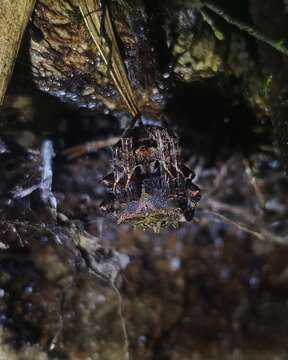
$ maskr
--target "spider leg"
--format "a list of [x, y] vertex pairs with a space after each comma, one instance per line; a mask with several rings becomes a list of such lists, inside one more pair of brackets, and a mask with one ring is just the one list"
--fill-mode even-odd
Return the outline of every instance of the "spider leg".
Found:
[[119, 172], [116, 173], [116, 178], [113, 185], [113, 193], [117, 192], [116, 191], [116, 188], [121, 180], [122, 180], [123, 176], [123, 174], [122, 172], [119, 176]]
[[172, 174], [168, 168], [166, 162], [162, 160], [160, 160], [161, 165], [162, 165], [165, 172], [172, 178], [174, 178]]
[[174, 165], [177, 172], [178, 173], [182, 174], [180, 175], [183, 176], [185, 179], [185, 177], [181, 169], [179, 167], [177, 162], [175, 165]]
[[125, 186], [125, 190], [127, 191], [129, 185], [133, 175], [134, 175], [136, 169], [138, 165], [136, 165], [136, 166], [132, 168], [132, 169], [129, 173], [127, 177], [127, 180]]
[[139, 119], [139, 125], [143, 126], [144, 127], [143, 121], [142, 120], [141, 115], [136, 115], [126, 127], [123, 132], [121, 137], [126, 137], [128, 136], [130, 131], [133, 129]]

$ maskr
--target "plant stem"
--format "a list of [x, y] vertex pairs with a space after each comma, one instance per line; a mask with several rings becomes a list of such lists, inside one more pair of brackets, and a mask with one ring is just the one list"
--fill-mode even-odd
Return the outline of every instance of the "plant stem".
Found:
[[288, 48], [284, 46], [282, 41], [276, 41], [264, 35], [256, 30], [252, 27], [237, 20], [231, 17], [222, 9], [217, 6], [216, 5], [204, 0], [199, 3], [200, 7], [205, 7], [221, 17], [228, 23], [235, 26], [241, 30], [247, 33], [251, 36], [260, 41], [270, 46], [276, 50], [287, 56], [288, 56]]

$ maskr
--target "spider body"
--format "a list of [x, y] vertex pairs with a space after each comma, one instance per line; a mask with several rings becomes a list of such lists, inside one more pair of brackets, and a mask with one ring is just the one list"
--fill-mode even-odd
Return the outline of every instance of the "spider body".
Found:
[[185, 166], [181, 158], [177, 139], [166, 129], [159, 126], [138, 126], [131, 130], [112, 147], [112, 160], [113, 172], [105, 177], [104, 183], [108, 190], [108, 195], [102, 205], [103, 209], [116, 215], [119, 223], [128, 223], [144, 229], [151, 228], [158, 232], [161, 228], [170, 226], [176, 227], [183, 221], [190, 221], [193, 217], [195, 208], [200, 199], [200, 190], [192, 181], [195, 174]]

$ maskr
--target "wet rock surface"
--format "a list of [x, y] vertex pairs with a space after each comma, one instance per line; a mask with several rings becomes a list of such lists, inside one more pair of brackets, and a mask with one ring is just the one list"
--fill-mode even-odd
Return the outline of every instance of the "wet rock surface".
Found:
[[[98, 49], [87, 31], [76, 1], [62, 0], [58, 2], [42, 0], [37, 2], [33, 18], [33, 26], [31, 27], [30, 54], [34, 79], [40, 89], [71, 103], [92, 109], [96, 109], [108, 112], [112, 110], [117, 111], [128, 111], [108, 74], [110, 64], [105, 63], [101, 57]], [[138, 1], [134, 3], [113, 1], [110, 5], [95, 2], [92, 9], [96, 12], [105, 12], [106, 7], [111, 5], [111, 11], [117, 33], [121, 42], [121, 51], [127, 64], [129, 76], [138, 105], [142, 111], [154, 112], [163, 107], [164, 103], [158, 83], [155, 62], [157, 58], [152, 55], [153, 50], [147, 39], [147, 16], [143, 8], [143, 1]], [[110, 46], [108, 42], [106, 46]]]

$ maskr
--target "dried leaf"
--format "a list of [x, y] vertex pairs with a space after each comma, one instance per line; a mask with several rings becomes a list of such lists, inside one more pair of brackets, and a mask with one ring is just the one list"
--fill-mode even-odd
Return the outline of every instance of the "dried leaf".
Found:
[[1, 28], [0, 37], [0, 107], [2, 105], [6, 91], [18, 53], [22, 38], [31, 14], [34, 8], [35, 0], [2, 0], [0, 7], [0, 30]]
[[133, 94], [132, 88], [128, 77], [126, 68], [120, 53], [108, 4], [102, 5], [102, 2], [98, 0], [79, 0], [79, 7], [88, 30], [102, 58], [108, 69], [109, 74], [131, 113], [135, 118], [139, 113], [139, 111], [135, 100]]

